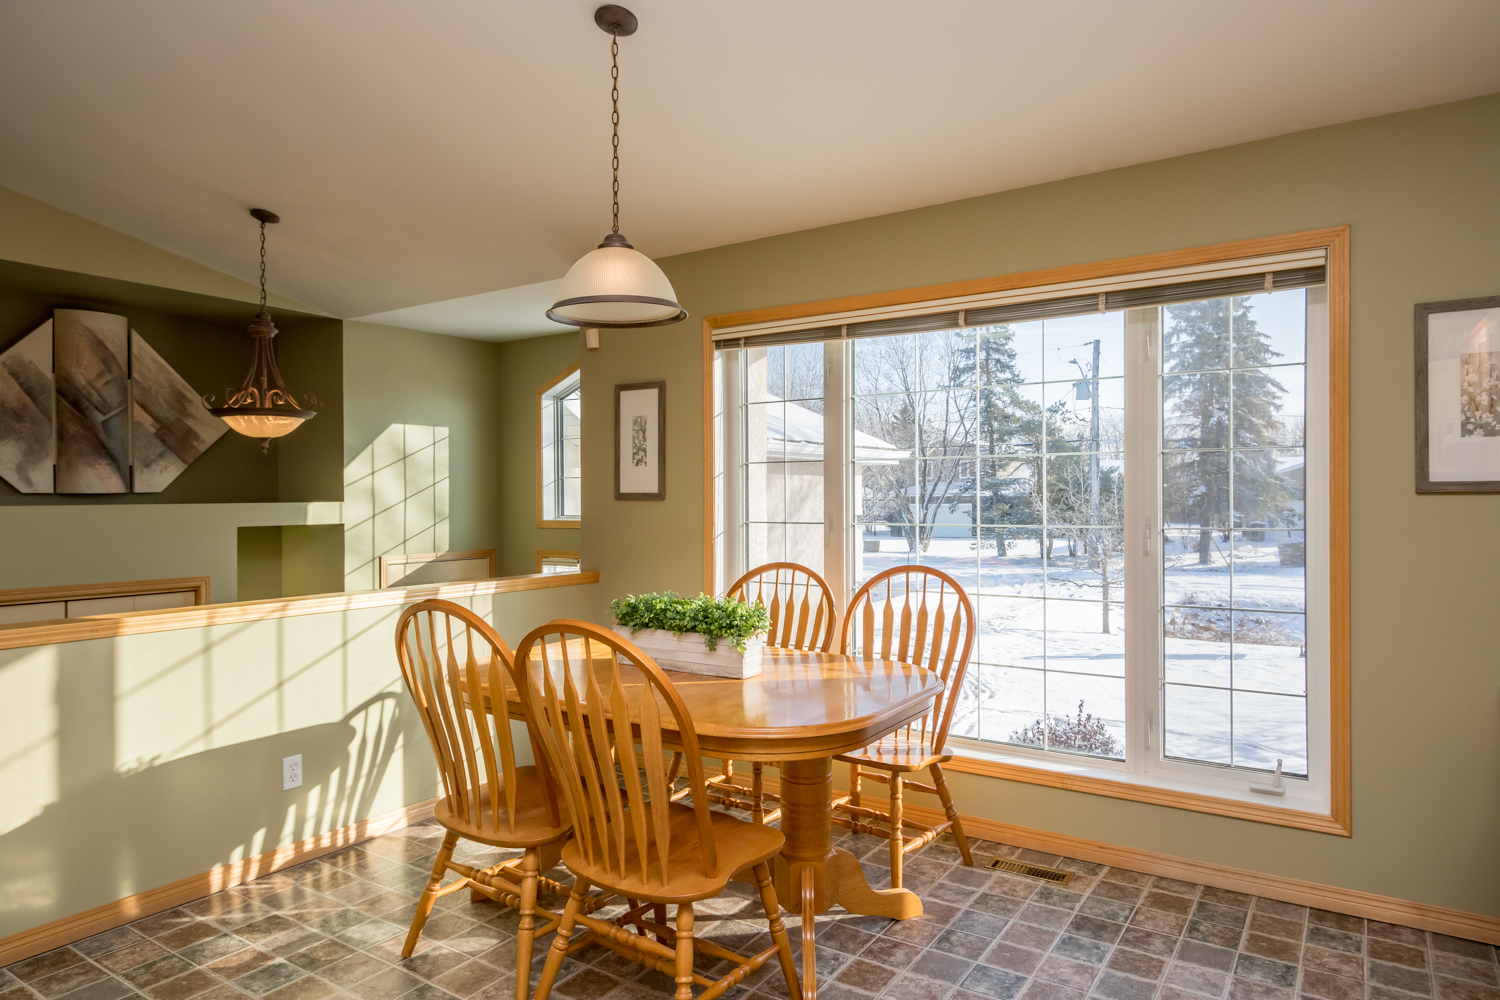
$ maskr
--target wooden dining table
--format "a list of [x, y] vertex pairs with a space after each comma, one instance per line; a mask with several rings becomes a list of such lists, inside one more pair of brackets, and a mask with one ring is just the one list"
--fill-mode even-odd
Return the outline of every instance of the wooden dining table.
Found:
[[[837, 905], [852, 913], [906, 919], [922, 915], [922, 901], [908, 889], [872, 889], [857, 858], [832, 844], [833, 755], [857, 750], [927, 713], [945, 684], [932, 670], [899, 661], [867, 659], [841, 654], [766, 648], [761, 675], [742, 680], [666, 670], [688, 708], [702, 754], [710, 757], [777, 764], [780, 770], [781, 828], [786, 843], [773, 865], [773, 883], [783, 907], [802, 916], [802, 994], [808, 1000], [816, 997], [815, 918]], [[662, 713], [662, 740], [666, 746], [679, 746], [671, 713]], [[524, 718], [515, 691], [507, 690], [509, 716]], [[639, 675], [633, 666], [620, 665], [620, 670]], [[486, 693], [486, 710], [494, 710]], [[621, 676], [627, 688], [632, 678]]]

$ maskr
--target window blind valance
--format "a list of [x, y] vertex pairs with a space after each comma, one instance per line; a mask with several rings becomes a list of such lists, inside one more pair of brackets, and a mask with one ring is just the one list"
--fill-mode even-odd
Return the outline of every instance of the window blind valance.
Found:
[[1319, 249], [1208, 265], [1006, 292], [829, 315], [719, 329], [713, 336], [716, 348], [723, 350], [895, 335], [1000, 325], [1315, 286], [1326, 283], [1325, 251]]

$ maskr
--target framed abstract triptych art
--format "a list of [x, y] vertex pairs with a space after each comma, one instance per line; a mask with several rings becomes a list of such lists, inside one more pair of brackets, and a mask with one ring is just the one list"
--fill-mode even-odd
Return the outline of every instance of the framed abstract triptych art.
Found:
[[615, 500], [663, 500], [665, 496], [665, 381], [615, 385]]
[[1500, 492], [1500, 296], [1417, 304], [1415, 308], [1416, 437], [1416, 492], [1421, 493], [1465, 493]]

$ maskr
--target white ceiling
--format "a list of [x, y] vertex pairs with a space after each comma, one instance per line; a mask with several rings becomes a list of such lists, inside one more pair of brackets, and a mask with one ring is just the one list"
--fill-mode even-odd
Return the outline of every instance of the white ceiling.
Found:
[[[591, 22], [594, 0], [265, 0], [205, 3], [201, 0], [0, 0], [0, 184], [250, 281], [256, 273], [255, 230], [244, 209], [259, 204], [283, 214], [271, 237], [271, 289], [342, 317], [375, 315], [416, 327], [491, 339], [556, 331], [540, 314], [546, 288], [608, 231], [608, 40]], [[644, 253], [657, 257], [946, 201], [1362, 117], [1500, 91], [1500, 4], [1492, 0], [1265, 0], [1247, 2], [1060, 0], [864, 0], [860, 2], [632, 0], [643, 28], [622, 42], [622, 229]]]

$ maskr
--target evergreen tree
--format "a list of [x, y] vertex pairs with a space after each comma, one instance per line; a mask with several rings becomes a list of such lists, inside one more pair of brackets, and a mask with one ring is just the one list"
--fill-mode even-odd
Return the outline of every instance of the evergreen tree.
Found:
[[1164, 463], [1164, 501], [1170, 520], [1200, 524], [1199, 563], [1211, 562], [1213, 526], [1229, 530], [1237, 525], [1236, 516], [1254, 518], [1283, 508], [1291, 493], [1276, 472], [1274, 451], [1242, 451], [1233, 469], [1233, 498], [1229, 496], [1231, 448], [1263, 448], [1280, 443], [1283, 427], [1279, 408], [1286, 389], [1264, 368], [1282, 356], [1270, 346], [1270, 337], [1259, 329], [1247, 297], [1206, 300], [1167, 306], [1164, 342], [1165, 401], [1168, 417], [1163, 440], [1168, 448], [1192, 449], [1169, 452]]

